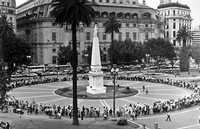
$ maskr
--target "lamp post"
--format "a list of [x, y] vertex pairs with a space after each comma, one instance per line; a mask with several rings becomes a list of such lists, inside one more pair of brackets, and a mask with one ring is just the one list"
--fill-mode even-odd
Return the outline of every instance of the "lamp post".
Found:
[[115, 118], [115, 100], [116, 96], [115, 98], [116, 86], [116, 76], [118, 75], [119, 69], [115, 67], [114, 66], [111, 70], [111, 75], [113, 75], [113, 85], [114, 83], [113, 90], [113, 115]]
[[[27, 56], [25, 57], [27, 57], [28, 65], [30, 65], [31, 61], [31, 56], [29, 55]], [[29, 79], [29, 82], [31, 77], [30, 76], [30, 70], [27, 66]]]

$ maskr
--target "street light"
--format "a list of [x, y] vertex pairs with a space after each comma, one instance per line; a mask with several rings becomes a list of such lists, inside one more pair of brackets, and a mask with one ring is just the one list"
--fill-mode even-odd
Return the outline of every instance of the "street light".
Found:
[[[31, 61], [31, 56], [29, 55], [27, 56], [25, 57], [27, 57], [28, 65], [30, 65]], [[30, 76], [30, 71], [29, 67], [27, 67], [28, 71], [29, 80], [30, 82], [31, 74]]]
[[111, 70], [111, 75], [113, 75], [113, 83], [114, 85], [113, 90], [114, 88], [113, 93], [113, 115], [115, 118], [115, 94], [116, 90], [115, 92], [116, 88], [116, 76], [118, 75], [119, 69], [115, 67], [114, 66]]

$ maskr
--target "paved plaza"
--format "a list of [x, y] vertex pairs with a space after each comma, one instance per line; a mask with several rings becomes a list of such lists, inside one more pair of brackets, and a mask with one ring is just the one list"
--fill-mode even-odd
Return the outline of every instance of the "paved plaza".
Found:
[[[192, 91], [185, 89], [164, 84], [144, 82], [134, 81], [118, 81], [118, 85], [126, 87], [128, 86], [135, 89], [139, 91], [137, 95], [123, 98], [116, 98], [116, 107], [139, 103], [142, 104], [147, 104], [152, 105], [154, 102], [159, 101], [174, 99], [176, 100], [183, 97], [188, 96], [192, 93]], [[57, 95], [55, 92], [58, 89], [66, 87], [72, 87], [72, 81], [68, 81], [66, 82], [61, 82], [42, 84], [17, 88], [12, 90], [9, 95], [13, 96], [17, 99], [22, 100], [26, 100], [30, 102], [34, 101], [39, 104], [49, 104], [53, 105], [54, 104], [63, 106], [72, 104], [72, 98], [68, 98]], [[200, 124], [198, 124], [198, 117], [200, 113], [199, 107], [193, 107], [187, 109], [170, 113], [172, 118], [172, 122], [165, 121], [166, 117], [166, 114], [162, 114], [149, 116], [145, 117], [141, 117], [136, 120], [137, 123], [147, 125], [147, 128], [154, 129], [154, 123], [158, 122], [161, 129], [200, 129]], [[90, 100], [86, 99], [79, 99], [78, 101], [79, 107], [85, 106], [86, 107], [98, 107], [102, 110], [104, 105], [112, 109], [112, 104], [113, 100], [111, 99]], [[144, 85], [148, 88], [149, 92], [148, 94], [142, 91], [142, 86]], [[86, 81], [78, 81], [78, 85], [86, 85], [89, 83]], [[112, 81], [107, 80], [103, 83], [108, 84], [112, 84]]]

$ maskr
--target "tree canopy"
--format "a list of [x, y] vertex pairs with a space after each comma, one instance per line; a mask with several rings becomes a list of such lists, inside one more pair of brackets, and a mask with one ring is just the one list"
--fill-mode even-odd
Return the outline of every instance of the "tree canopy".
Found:
[[171, 60], [176, 57], [175, 49], [173, 45], [167, 40], [160, 38], [156, 39], [151, 39], [144, 43], [145, 47], [145, 49], [146, 53], [150, 54], [150, 55], [153, 59], [157, 61], [157, 63], [158, 63], [163, 60], [167, 59]]
[[58, 54], [58, 63], [61, 65], [66, 65], [67, 63], [71, 63], [72, 55], [72, 49], [70, 45], [66, 46], [60, 46]]
[[192, 37], [191, 33], [186, 26], [182, 26], [184, 27], [180, 28], [177, 34], [177, 39], [176, 37], [177, 41], [181, 42], [182, 40], [183, 44], [183, 47], [186, 47], [187, 40], [190, 40]]
[[3, 15], [0, 19], [0, 46], [2, 50], [1, 53], [3, 56], [4, 61], [7, 63], [8, 67], [8, 71], [11, 73], [15, 71], [18, 65], [19, 66], [20, 66], [24, 64], [27, 65], [30, 63], [30, 60], [26, 57], [31, 55], [31, 46], [24, 41], [24, 40], [17, 37], [14, 32], [12, 24], [7, 21], [7, 17]]
[[8, 67], [10, 72], [14, 72], [16, 70], [17, 66], [25, 65], [29, 65], [30, 64], [30, 60], [26, 57], [31, 55], [31, 48], [30, 44], [27, 43], [22, 39], [15, 37], [12, 38], [4, 40], [3, 46], [4, 60], [6, 63], [7, 61]]
[[[136, 62], [141, 63], [143, 58], [145, 57], [144, 49], [142, 44], [137, 42], [133, 42], [130, 40], [127, 40], [123, 41], [114, 41], [113, 46], [111, 46], [111, 48], [113, 47], [113, 63], [116, 64], [130, 64]], [[109, 55], [111, 53], [110, 49], [109, 51]]]
[[113, 53], [114, 49], [113, 47], [114, 37], [114, 32], [118, 33], [121, 26], [120, 22], [116, 20], [117, 19], [113, 16], [109, 17], [109, 19], [104, 23], [105, 29], [105, 33], [111, 33], [111, 42], [110, 53], [110, 57], [111, 65], [113, 65], [114, 59], [114, 51]]

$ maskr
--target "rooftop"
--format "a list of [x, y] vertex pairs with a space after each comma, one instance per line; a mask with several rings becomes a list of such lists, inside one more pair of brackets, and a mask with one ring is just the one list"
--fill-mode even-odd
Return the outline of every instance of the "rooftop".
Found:
[[158, 9], [172, 7], [178, 7], [188, 9], [189, 9], [191, 8], [187, 5], [181, 4], [177, 2], [175, 3], [174, 3], [160, 4], [158, 7]]

